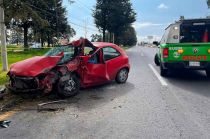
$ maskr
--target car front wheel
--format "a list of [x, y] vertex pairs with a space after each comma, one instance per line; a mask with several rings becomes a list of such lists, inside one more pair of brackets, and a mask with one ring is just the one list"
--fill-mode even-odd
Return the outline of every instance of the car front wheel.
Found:
[[77, 94], [78, 94], [80, 87], [80, 82], [78, 78], [74, 75], [71, 75], [63, 77], [63, 79], [61, 78], [58, 84], [58, 95], [62, 97], [71, 97], [76, 95]]
[[121, 69], [118, 73], [116, 77], [116, 82], [120, 84], [125, 83], [127, 81], [128, 77], [128, 73], [129, 73], [127, 69], [123, 68], [124, 69]]

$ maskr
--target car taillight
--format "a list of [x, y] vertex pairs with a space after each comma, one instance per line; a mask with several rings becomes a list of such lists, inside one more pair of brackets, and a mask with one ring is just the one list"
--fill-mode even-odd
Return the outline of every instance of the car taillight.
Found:
[[168, 58], [169, 54], [169, 49], [168, 48], [164, 48], [163, 51], [163, 58]]

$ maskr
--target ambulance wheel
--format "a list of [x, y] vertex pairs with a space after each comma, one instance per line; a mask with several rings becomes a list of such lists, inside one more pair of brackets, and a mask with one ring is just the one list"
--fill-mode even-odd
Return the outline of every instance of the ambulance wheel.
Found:
[[168, 69], [164, 69], [161, 63], [160, 66], [160, 75], [164, 77], [166, 77], [168, 74]]
[[159, 57], [158, 59], [158, 54], [156, 54], [154, 60], [155, 64], [158, 66], [160, 66]]
[[210, 77], [210, 70], [206, 70], [206, 74], [209, 79]]

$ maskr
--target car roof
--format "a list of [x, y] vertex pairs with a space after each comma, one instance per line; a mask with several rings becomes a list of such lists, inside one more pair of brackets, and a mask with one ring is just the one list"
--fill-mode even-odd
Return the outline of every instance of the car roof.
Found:
[[92, 42], [92, 44], [96, 47], [100, 48], [108, 46], [116, 46], [116, 44], [105, 42]]
[[118, 53], [119, 51], [122, 55], [126, 55], [125, 51], [120, 47], [117, 45], [112, 43], [104, 42], [92, 42], [93, 45], [98, 48], [101, 48], [109, 46], [115, 48], [117, 51], [118, 49]]

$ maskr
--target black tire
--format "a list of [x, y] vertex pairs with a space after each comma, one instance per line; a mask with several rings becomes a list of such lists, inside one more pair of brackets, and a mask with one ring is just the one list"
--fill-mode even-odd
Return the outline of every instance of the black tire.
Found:
[[161, 63], [160, 66], [160, 75], [164, 77], [166, 77], [168, 74], [168, 69], [164, 69]]
[[209, 79], [210, 77], [210, 70], [206, 70], [206, 74]]
[[158, 54], [156, 54], [154, 60], [155, 64], [158, 66], [160, 66], [160, 62], [159, 59]]
[[128, 75], [129, 71], [125, 68], [121, 69], [117, 74], [116, 78], [116, 82], [120, 84], [126, 83], [127, 79], [128, 79]]
[[60, 80], [57, 85], [58, 96], [62, 97], [63, 98], [73, 97], [74, 96], [78, 94], [79, 92], [80, 86], [80, 82], [79, 78], [76, 77], [78, 76], [73, 75], [69, 75], [69, 77], [67, 76], [69, 79], [64, 81], [62, 81], [62, 77]]

